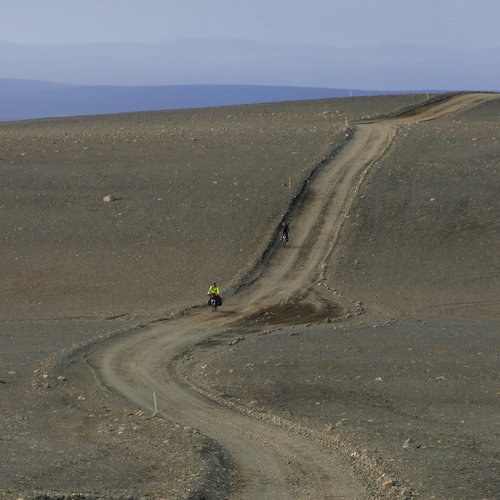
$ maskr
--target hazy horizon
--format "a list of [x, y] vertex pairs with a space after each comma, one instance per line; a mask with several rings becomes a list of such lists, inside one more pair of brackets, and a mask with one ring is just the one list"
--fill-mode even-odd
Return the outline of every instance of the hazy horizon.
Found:
[[419, 2], [356, 0], [341, 2], [333, 0], [285, 0], [244, 2], [220, 0], [216, 3], [194, 0], [173, 3], [160, 0], [74, 0], [70, 2], [63, 0], [3, 0], [0, 21], [0, 77], [96, 85], [169, 85], [214, 84], [272, 85], [392, 90], [396, 91], [428, 89], [473, 90], [500, 90], [500, 30], [496, 27], [500, 14], [500, 3], [495, 0], [423, 0]]
[[58, 43], [0, 42], [1, 78], [45, 81], [82, 85], [118, 85], [122, 86], [167, 85], [255, 85], [366, 89], [386, 91], [455, 90], [500, 90], [500, 50], [493, 48], [460, 50], [428, 46], [387, 44], [364, 47], [335, 47], [324, 45], [273, 43], [247, 40], [195, 39], [182, 39], [158, 43], [112, 42]]

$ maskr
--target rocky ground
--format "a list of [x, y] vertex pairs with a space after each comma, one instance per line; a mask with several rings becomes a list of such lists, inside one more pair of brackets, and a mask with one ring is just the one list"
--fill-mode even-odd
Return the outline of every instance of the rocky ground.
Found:
[[[67, 379], [57, 380], [58, 366], [74, 346], [130, 329], [202, 300], [210, 280], [217, 279], [229, 290], [261, 254], [290, 199], [310, 169], [345, 141], [345, 124], [394, 112], [422, 100], [424, 96], [391, 96], [270, 105], [23, 122], [0, 125], [1, 248], [0, 381], [2, 412], [0, 439], [0, 490], [5, 498], [75, 492], [87, 497], [158, 496], [196, 499], [199, 492], [217, 499], [229, 491], [237, 475], [223, 449], [194, 430], [149, 414], [102, 388], [96, 390], [93, 370], [67, 367]], [[246, 340], [226, 349], [199, 352], [192, 360], [192, 381], [245, 402], [334, 433], [386, 465], [404, 484], [427, 497], [494, 498], [498, 492], [498, 386], [496, 242], [498, 129], [498, 101], [455, 116], [402, 130], [393, 148], [368, 177], [343, 233], [342, 245], [330, 263], [329, 283], [369, 307], [366, 319], [273, 331], [267, 335], [244, 334]], [[210, 379], [198, 372], [206, 363]]]
[[426, 321], [411, 319], [389, 321], [364, 317], [352, 321], [288, 326], [270, 326], [265, 332], [240, 329], [234, 332], [234, 337], [222, 339], [216, 346], [204, 344], [190, 352], [181, 365], [180, 372], [211, 397], [218, 396], [246, 413], [274, 415], [329, 434], [369, 472], [375, 465], [406, 491], [423, 498], [497, 498], [499, 489], [498, 424], [498, 350], [492, 347], [497, 344], [498, 327], [494, 324], [475, 325], [463, 322]]
[[350, 212], [339, 246], [329, 264], [328, 285], [358, 304], [362, 303], [365, 314], [342, 321], [316, 323], [319, 318], [284, 311], [277, 322], [271, 316], [260, 319], [269, 325], [268, 330], [236, 331], [238, 342], [227, 339], [214, 348], [204, 344], [193, 350], [181, 366], [182, 373], [207, 394], [217, 394], [236, 402], [245, 411], [276, 414], [331, 433], [366, 460], [374, 461], [416, 495], [426, 498], [497, 498], [500, 492], [500, 477], [498, 305], [498, 204], [499, 104], [498, 100], [441, 120], [404, 127], [389, 152], [369, 173]]
[[[218, 279], [227, 288], [259, 256], [305, 175], [344, 140], [345, 122], [395, 110], [422, 100], [422, 96], [397, 96], [360, 99], [329, 100], [298, 103], [27, 121], [0, 124], [2, 259], [2, 320], [60, 318], [91, 319], [122, 315], [155, 317], [169, 310], [199, 302], [211, 279]], [[110, 194], [112, 202], [103, 201]]]

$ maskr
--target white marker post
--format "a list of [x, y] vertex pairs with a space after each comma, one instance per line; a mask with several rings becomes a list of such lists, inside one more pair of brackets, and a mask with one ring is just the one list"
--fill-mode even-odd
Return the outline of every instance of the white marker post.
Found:
[[154, 408], [154, 412], [152, 416], [154, 416], [158, 413], [158, 409], [156, 396], [155, 392], [153, 392]]
[[346, 115], [345, 117], [345, 123], [347, 129], [348, 127], [348, 120]]

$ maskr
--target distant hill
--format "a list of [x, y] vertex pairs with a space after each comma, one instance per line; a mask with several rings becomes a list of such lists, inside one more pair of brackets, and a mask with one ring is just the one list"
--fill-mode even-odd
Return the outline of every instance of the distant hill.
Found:
[[236, 85], [183, 85], [161, 86], [102, 86], [61, 84], [42, 81], [0, 79], [0, 121], [9, 121], [49, 117], [104, 114], [126, 112], [249, 104], [345, 97], [351, 95], [362, 96], [403, 93], [388, 91], [334, 89], [328, 88], [280, 86]]
[[211, 84], [292, 86], [303, 87], [380, 89], [413, 91], [437, 89], [462, 90], [500, 90], [500, 47], [459, 49], [421, 45], [396, 44], [361, 46], [324, 45], [293, 43], [274, 43], [237, 39], [178, 39], [154, 43], [121, 42], [107, 43], [43, 44], [0, 41], [0, 58], [1, 78], [61, 82], [79, 85], [160, 85]]

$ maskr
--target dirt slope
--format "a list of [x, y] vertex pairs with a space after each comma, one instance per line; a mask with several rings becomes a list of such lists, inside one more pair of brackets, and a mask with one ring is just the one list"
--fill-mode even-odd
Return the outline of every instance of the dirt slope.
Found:
[[[220, 492], [230, 481], [228, 473], [220, 474], [220, 488], [209, 471], [226, 460], [219, 447], [202, 436], [139, 412], [94, 385], [94, 375], [66, 366], [67, 381], [56, 379], [69, 349], [99, 337], [128, 330], [147, 318], [163, 316], [184, 305], [202, 302], [208, 281], [216, 276], [228, 287], [258, 259], [276, 223], [301, 179], [328, 151], [344, 141], [345, 122], [391, 112], [425, 100], [426, 96], [385, 96], [257, 106], [28, 121], [0, 124], [0, 256], [0, 395], [1, 401], [0, 438], [0, 492], [9, 491], [14, 498], [36, 490], [142, 494], [149, 491], [168, 491], [168, 497], [187, 496], [198, 490]], [[112, 203], [102, 202], [108, 192], [118, 198]]]
[[[422, 123], [407, 125], [399, 121], [394, 143], [370, 169], [343, 217], [327, 219], [343, 228], [324, 269], [318, 281], [314, 274], [301, 286], [292, 286], [308, 301], [322, 303], [317, 297], [325, 297], [325, 289], [350, 304], [354, 315], [341, 322], [310, 324], [322, 317], [305, 307], [275, 307], [251, 317], [254, 325], [267, 324], [265, 335], [240, 332], [244, 340], [234, 345], [203, 345], [191, 350], [181, 369], [185, 377], [219, 401], [227, 400], [240, 409], [292, 420], [338, 440], [379, 484], [388, 484], [387, 495], [464, 498], [495, 498], [500, 490], [498, 462], [498, 374], [498, 325], [493, 306], [497, 294], [488, 276], [492, 260], [482, 258], [489, 232], [477, 227], [467, 242], [469, 215], [477, 222], [477, 214], [497, 213], [481, 178], [495, 175], [498, 169], [494, 159], [498, 148], [497, 96], [477, 101], [470, 95], [412, 117]], [[414, 136], [432, 125], [433, 133], [450, 123], [465, 123], [457, 152], [446, 143], [454, 134]], [[428, 307], [437, 298], [448, 301], [450, 294], [462, 293], [453, 286], [460, 279], [477, 307], [446, 303], [446, 307]], [[458, 187], [469, 196], [471, 211], [454, 215], [452, 226], [444, 213], [453, 212]], [[427, 193], [418, 190], [418, 182], [426, 183], [440, 206], [432, 219], [419, 217], [426, 209]], [[411, 165], [434, 160], [437, 153], [441, 155], [440, 183], [429, 171], [421, 172]], [[399, 144], [411, 130], [413, 143], [421, 146], [418, 153]], [[429, 237], [450, 238], [448, 247], [429, 246]], [[285, 321], [298, 323], [291, 329], [271, 325]], [[476, 177], [470, 177], [471, 165], [483, 165]], [[470, 142], [483, 142], [468, 158]], [[431, 279], [438, 273], [445, 293]], [[290, 278], [300, 274], [308, 258]], [[484, 277], [484, 289], [480, 289], [479, 275]], [[425, 122], [430, 116], [439, 117], [439, 121]], [[457, 266], [456, 255], [461, 255], [461, 266]], [[461, 272], [465, 269], [478, 270], [470, 274]], [[455, 178], [465, 168], [464, 177]], [[452, 170], [444, 175], [445, 166]]]
[[[199, 301], [199, 293], [215, 277], [227, 287], [259, 256], [292, 195], [312, 167], [343, 142], [345, 123], [367, 115], [393, 111], [426, 98], [421, 96], [389, 97], [264, 105], [29, 121], [0, 124], [1, 213], [2, 257], [0, 264], [2, 299], [1, 319], [104, 318], [121, 314], [152, 317]], [[102, 202], [108, 193], [117, 199], [111, 203]]]
[[[365, 457], [358, 462], [365, 475], [363, 480], [348, 472], [347, 457], [333, 452], [335, 441], [327, 433], [317, 434], [307, 427], [294, 426], [293, 421], [267, 416], [270, 426], [201, 399], [178, 383], [173, 375], [169, 360], [179, 356], [193, 343], [210, 337], [224, 329], [235, 328], [233, 336], [244, 332], [249, 320], [245, 321], [245, 312], [255, 319], [256, 308], [263, 314], [290, 301], [298, 302], [298, 311], [308, 303], [317, 311], [324, 307], [324, 318], [332, 313], [325, 304], [343, 300], [325, 280], [326, 263], [335, 247], [337, 237], [361, 183], [372, 165], [382, 158], [394, 137], [395, 128], [408, 123], [435, 118], [489, 100], [492, 96], [463, 96], [422, 110], [410, 117], [359, 126], [355, 135], [343, 149], [309, 184], [306, 197], [296, 207], [293, 218], [295, 236], [290, 247], [272, 256], [262, 269], [258, 279], [230, 298], [224, 306], [224, 312], [215, 316], [208, 312], [190, 315], [186, 318], [171, 321], [130, 337], [109, 343], [95, 351], [90, 361], [108, 386], [114, 388], [137, 404], [151, 408], [151, 393], [155, 393], [161, 401], [160, 413], [171, 419], [193, 425], [222, 444], [235, 462], [241, 477], [232, 496], [239, 498], [295, 498], [300, 497], [321, 498], [326, 496], [356, 498], [373, 495], [378, 488], [390, 495], [412, 496], [412, 488], [389, 476], [383, 467]], [[224, 397], [212, 393], [213, 398], [223, 402]], [[237, 400], [231, 406], [242, 409]], [[248, 435], [241, 432], [242, 427], [248, 431]], [[304, 440], [303, 432], [310, 438]]]
[[[500, 180], [498, 167], [500, 102], [494, 98], [467, 110], [455, 112], [439, 120], [404, 126], [400, 129], [396, 143], [367, 178], [350, 218], [343, 243], [333, 268], [332, 282], [350, 282], [352, 294], [371, 304], [391, 309], [396, 312], [498, 319], [498, 268], [500, 264], [497, 250], [500, 237], [498, 227], [499, 203], [497, 189]], [[357, 258], [356, 267], [345, 265], [347, 258]]]
[[[145, 491], [158, 496], [205, 496], [219, 498], [230, 492], [234, 497], [251, 495], [265, 496], [301, 497], [334, 495], [352, 497], [381, 495], [379, 488], [385, 483], [388, 490], [384, 493], [410, 495], [415, 486], [415, 481], [401, 481], [399, 473], [405, 468], [383, 460], [392, 454], [367, 453], [361, 448], [368, 443], [371, 447], [370, 434], [363, 436], [360, 447], [352, 447], [353, 430], [344, 434], [329, 431], [335, 414], [333, 410], [326, 421], [318, 417], [318, 410], [327, 408], [325, 401], [334, 401], [328, 391], [321, 397], [317, 396], [326, 387], [317, 378], [325, 374], [326, 386], [330, 390], [333, 384], [328, 382], [330, 374], [339, 375], [333, 385], [349, 394], [360, 390], [377, 406], [377, 384], [363, 386], [364, 380], [356, 382], [351, 370], [362, 361], [367, 374], [382, 368], [387, 360], [379, 346], [380, 358], [359, 359], [353, 356], [346, 360], [345, 370], [331, 370], [337, 356], [318, 357], [317, 347], [325, 355], [332, 346], [331, 328], [326, 344], [318, 344], [307, 338], [307, 344], [297, 350], [297, 345], [285, 341], [304, 339], [304, 329], [280, 330], [257, 326], [270, 320], [281, 321], [286, 317], [290, 321], [302, 323], [306, 318], [317, 319], [336, 315], [350, 308], [355, 312], [361, 312], [365, 304], [355, 304], [365, 290], [361, 285], [352, 294], [354, 283], [363, 283], [355, 277], [346, 275], [344, 283], [332, 275], [331, 269], [338, 273], [339, 266], [330, 267], [330, 256], [337, 260], [346, 247], [352, 228], [348, 227], [357, 204], [366, 194], [354, 195], [365, 186], [353, 170], [362, 176], [372, 160], [387, 157], [382, 155], [393, 150], [387, 148], [393, 138], [393, 127], [385, 123], [374, 126], [361, 127], [351, 140], [332, 169], [324, 169], [327, 178], [317, 177], [311, 184], [311, 189], [299, 203], [292, 220], [293, 239], [291, 246], [278, 254], [278, 265], [273, 257], [251, 275], [256, 281], [231, 298], [215, 321], [200, 315], [158, 324], [155, 328], [133, 330], [133, 335], [119, 337], [118, 341], [106, 344], [92, 354], [91, 363], [95, 371], [89, 371], [84, 358], [73, 357], [68, 365], [63, 351], [61, 358], [64, 364], [49, 362], [48, 381], [43, 378], [43, 370], [35, 375], [35, 388], [40, 391], [38, 397], [29, 387], [29, 370], [37, 366], [37, 362], [52, 351], [92, 337], [98, 331], [123, 330], [130, 318], [152, 311], [154, 315], [173, 309], [178, 305], [196, 302], [200, 283], [213, 275], [213, 265], [199, 266], [209, 270], [199, 274], [200, 279], [192, 279], [191, 269], [175, 267], [174, 276], [169, 258], [152, 273], [143, 273], [145, 267], [136, 258], [149, 248], [148, 261], [160, 258], [163, 245], [175, 243], [172, 247], [172, 256], [190, 247], [186, 238], [164, 240], [154, 236], [150, 244], [134, 250], [135, 242], [151, 232], [147, 222], [149, 218], [153, 220], [161, 214], [150, 210], [134, 210], [131, 204], [129, 213], [139, 217], [130, 219], [123, 238], [113, 242], [110, 248], [105, 245], [75, 267], [88, 273], [101, 258], [104, 266], [96, 273], [81, 277], [80, 283], [91, 285], [64, 295], [64, 280], [53, 282], [58, 286], [45, 295], [40, 291], [50, 279], [42, 276], [32, 298], [23, 303], [13, 300], [7, 303], [8, 321], [3, 322], [1, 341], [12, 352], [18, 352], [16, 359], [3, 349], [0, 358], [6, 374], [9, 367], [16, 367], [16, 374], [4, 376], [7, 382], [2, 388], [7, 398], [7, 418], [3, 422], [6, 437], [0, 445], [8, 453], [9, 461], [3, 465], [2, 477], [8, 479], [2, 486], [14, 495], [18, 492], [39, 489], [94, 491], [114, 497], [120, 494], [142, 495]], [[305, 108], [290, 108], [279, 117], [283, 120], [283, 129], [276, 126], [274, 107], [264, 109], [255, 115], [255, 124], [259, 124], [263, 115], [268, 119], [269, 149], [275, 146], [282, 129], [286, 139], [280, 144], [283, 152], [289, 147], [291, 138], [285, 131], [292, 120], [305, 120], [296, 144], [306, 143], [313, 137], [324, 142], [323, 156], [331, 145], [332, 123], [338, 128], [340, 142], [344, 141], [344, 109], [336, 102], [325, 102], [310, 109], [310, 130], [304, 116]], [[173, 365], [169, 364], [170, 357], [190, 350], [192, 344], [221, 332], [228, 337], [203, 344], [201, 349], [192, 351], [188, 356], [180, 358], [184, 367], [181, 372], [201, 387], [203, 392], [219, 402], [238, 410], [230, 413], [179, 387]], [[241, 261], [231, 254], [224, 265], [234, 266], [223, 270], [224, 276], [239, 277], [240, 271], [256, 259], [266, 243], [264, 239], [260, 248], [243, 246]], [[22, 254], [19, 249], [24, 247], [26, 251], [25, 261], [35, 264], [19, 268], [19, 273], [45, 266], [46, 260], [35, 261], [31, 255], [40, 236], [33, 228], [28, 232], [34, 239], [22, 239], [23, 245], [13, 245], [19, 240], [6, 240], [10, 248], [15, 248], [19, 258]], [[110, 287], [110, 279], [106, 272], [114, 258], [113, 253], [117, 247], [127, 249], [121, 268], [126, 269], [127, 287]], [[257, 234], [271, 234], [271, 221], [257, 217], [257, 226], [247, 223], [249, 216], [262, 208], [264, 212], [271, 208], [256, 198], [247, 196], [252, 202], [252, 210], [246, 213], [244, 225]], [[86, 224], [82, 237], [92, 233], [92, 246], [97, 239], [95, 234], [101, 234], [104, 242], [108, 234], [103, 219], [70, 217], [74, 225]], [[345, 350], [357, 346], [355, 352], [361, 356], [366, 351], [362, 346], [367, 333], [353, 327], [352, 320], [346, 323]], [[191, 252], [190, 257], [205, 263], [206, 258], [205, 243], [211, 241], [214, 237], [205, 224], [196, 224], [196, 217], [187, 227], [198, 227], [198, 257]], [[376, 107], [370, 100], [372, 111], [367, 113], [367, 102], [356, 101], [349, 104], [349, 121], [381, 113], [385, 106]], [[177, 283], [176, 275], [182, 282], [189, 276], [186, 293], [177, 302], [171, 299], [169, 288], [164, 286], [165, 281]], [[224, 188], [219, 197], [226, 194], [232, 180], [230, 169], [226, 170], [231, 158], [222, 155], [225, 168], [218, 175], [225, 180], [220, 183]], [[311, 144], [312, 160], [304, 170], [303, 159], [297, 162], [298, 177], [291, 180], [295, 184], [317, 159], [318, 143]], [[397, 354], [404, 346], [397, 335], [385, 337], [381, 329], [381, 334], [377, 341], [385, 338], [395, 346], [394, 367], [403, 359]], [[32, 137], [26, 137], [15, 128], [6, 130], [11, 141], [7, 149], [13, 150], [14, 137], [27, 147]], [[278, 196], [282, 202], [273, 198], [272, 209], [277, 216], [282, 212], [290, 193], [285, 185], [285, 191]], [[279, 176], [280, 180], [288, 174], [288, 156], [280, 163], [279, 147], [275, 157], [265, 159], [273, 165], [282, 165]], [[218, 165], [220, 150], [212, 156], [209, 149], [200, 149], [200, 169], [207, 157], [211, 167]], [[41, 351], [31, 352], [28, 346], [35, 331], [43, 331], [48, 344], [39, 339]], [[54, 412], [54, 427], [35, 423], [39, 411]], [[179, 424], [170, 424], [160, 416], [150, 419], [148, 415], [153, 409], [153, 390], [157, 396], [160, 415], [165, 415]], [[156, 193], [137, 184], [139, 196], [137, 207], [147, 207], [146, 200]], [[119, 120], [113, 123], [108, 137], [102, 130], [95, 137], [96, 141], [116, 140]], [[174, 202], [162, 216], [171, 211], [173, 216], [190, 208], [174, 196]], [[367, 307], [372, 306], [375, 312], [392, 308], [390, 300], [367, 302]], [[461, 107], [468, 104], [469, 95], [461, 105], [459, 98], [437, 108], [444, 115], [450, 110], [449, 105]], [[186, 144], [192, 144], [186, 151], [192, 157], [194, 153], [190, 127], [185, 127], [179, 137], [186, 136]], [[198, 434], [196, 427], [223, 444], [231, 454], [231, 459], [213, 441]], [[274, 184], [263, 177], [262, 188], [269, 196], [274, 197]], [[112, 391], [103, 388], [94, 391], [95, 377], [98, 373]], [[240, 142], [234, 142], [237, 151], [246, 144], [243, 140], [254, 128], [247, 129], [243, 126]], [[325, 119], [324, 110], [332, 121], [320, 134], [316, 122]], [[25, 404], [14, 403], [19, 387], [27, 391]], [[149, 283], [155, 284], [155, 278], [162, 282], [142, 304]], [[14, 281], [6, 280], [10, 290], [9, 298], [18, 297], [22, 290], [11, 285]], [[321, 368], [324, 372], [308, 373], [311, 360], [325, 359], [313, 369]], [[121, 399], [116, 389], [136, 404], [147, 409], [145, 413]], [[234, 229], [239, 242], [239, 224], [224, 224], [221, 230]], [[34, 311], [30, 306], [42, 296], [47, 297], [47, 301]], [[117, 145], [115, 152], [127, 147], [127, 140], [139, 139], [137, 135], [133, 135]], [[53, 254], [57, 261], [65, 262], [63, 256], [74, 254], [63, 252]], [[9, 210], [14, 213], [25, 205], [16, 205], [14, 196]], [[122, 319], [104, 320], [124, 311], [129, 314]], [[55, 381], [57, 373], [64, 373], [70, 382]], [[13, 320], [25, 316], [39, 319], [20, 323]], [[241, 427], [249, 429], [247, 439], [241, 441]], [[181, 193], [186, 186], [180, 184], [172, 188], [175, 194]], [[242, 324], [240, 314], [244, 310], [250, 325]], [[53, 242], [49, 242], [45, 254], [52, 257]], [[47, 438], [42, 447], [38, 438], [45, 430]], [[267, 307], [263, 312], [254, 307], [255, 301]], [[59, 311], [64, 312], [57, 326], [54, 319]], [[379, 316], [376, 320], [381, 328], [387, 318]], [[55, 332], [59, 332], [56, 345], [50, 345]], [[40, 464], [38, 473], [33, 476], [33, 463]], [[70, 327], [68, 321], [73, 311], [77, 316]], [[152, 154], [146, 165], [154, 165], [156, 156]], [[56, 426], [65, 422], [56, 440]], [[392, 110], [405, 103], [392, 101]], [[358, 429], [367, 423], [362, 419], [356, 422]], [[32, 165], [19, 179], [28, 178]], [[124, 184], [124, 188], [130, 189], [132, 176]], [[407, 381], [395, 385], [404, 391]], [[36, 458], [48, 456], [51, 460], [47, 463]], [[96, 222], [97, 233], [91, 231], [92, 221]], [[45, 322], [41, 322], [40, 311], [46, 312]], [[265, 373], [269, 378], [260, 381], [259, 373]], [[207, 144], [211, 143], [215, 136], [208, 133]], [[381, 426], [391, 427], [392, 421], [386, 420]], [[132, 144], [127, 154], [134, 160]], [[270, 422], [275, 426], [261, 425], [258, 421]], [[343, 412], [349, 411], [356, 415], [346, 403]], [[423, 113], [434, 113], [435, 108], [423, 110]], [[75, 213], [86, 210], [85, 202]], [[243, 336], [248, 340], [229, 343]], [[250, 355], [246, 364], [241, 363], [246, 354]], [[238, 413], [248, 413], [251, 419], [244, 418]], [[161, 125], [152, 120], [151, 129]], [[470, 475], [469, 490], [475, 486]], [[155, 186], [165, 181], [156, 177]], [[11, 167], [11, 179], [18, 178]], [[21, 188], [17, 192], [29, 193], [29, 189]], [[362, 161], [357, 160], [362, 152], [366, 153]], [[211, 191], [207, 191], [205, 200], [210, 200]], [[137, 231], [128, 239], [128, 230]], [[361, 337], [358, 342], [352, 337], [361, 333]], [[402, 450], [393, 449], [393, 458]], [[340, 391], [336, 400], [344, 402]], [[213, 116], [208, 112], [204, 119], [210, 120]], [[201, 201], [199, 206], [203, 208], [208, 201]], [[96, 146], [96, 158], [102, 153]], [[106, 146], [102, 154], [111, 154]], [[226, 356], [228, 363], [218, 364]], [[474, 114], [478, 112], [480, 106], [470, 111]], [[25, 353], [29, 354], [29, 360], [23, 361]], [[421, 489], [418, 483], [416, 491], [433, 491]], [[229, 131], [224, 130], [224, 138], [228, 138]], [[127, 164], [127, 155], [123, 155], [123, 163]], [[223, 109], [221, 119], [228, 117]], [[313, 350], [307, 356], [307, 345]], [[83, 248], [75, 241], [75, 249]], [[151, 147], [158, 142], [151, 138]], [[415, 115], [404, 120], [416, 120]], [[96, 322], [89, 322], [86, 318], [94, 318]], [[21, 411], [28, 416], [23, 421]], [[485, 417], [485, 427], [491, 421]], [[296, 364], [289, 368], [290, 359]], [[457, 449], [458, 464], [461, 450]], [[408, 464], [425, 463], [417, 460]], [[76, 324], [83, 325], [75, 332]], [[96, 165], [95, 157], [89, 165]], [[70, 245], [63, 238], [62, 245]], [[26, 339], [21, 347], [19, 339]], [[423, 360], [430, 354], [423, 352]], [[220, 422], [228, 423], [220, 429]], [[25, 224], [31, 217], [26, 214]], [[58, 219], [48, 217], [47, 222]], [[11, 231], [21, 225], [9, 227]], [[138, 264], [134, 275], [134, 262]], [[26, 386], [21, 375], [28, 380]], [[305, 399], [300, 402], [304, 394], [309, 396]], [[261, 131], [257, 142], [263, 138]], [[373, 407], [368, 406], [367, 411], [373, 411]], [[405, 127], [400, 121], [397, 127]], [[116, 271], [110, 275], [116, 279]], [[355, 404], [361, 408], [361, 400]], [[112, 183], [105, 185], [111, 190]], [[231, 463], [237, 467], [233, 472]], [[341, 241], [335, 238], [342, 234]], [[145, 125], [139, 121], [137, 127]], [[55, 140], [60, 141], [58, 132]], [[47, 161], [53, 161], [53, 155]]]

